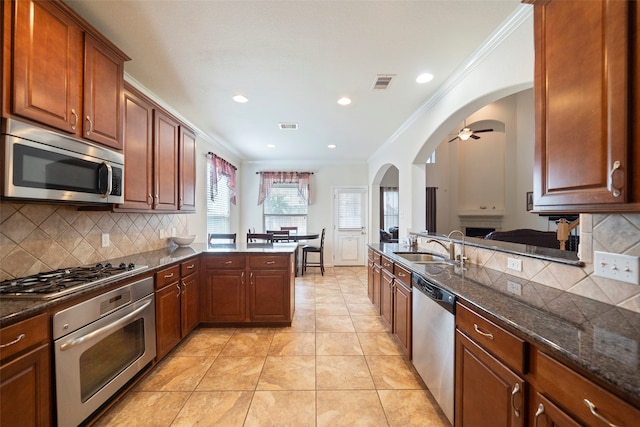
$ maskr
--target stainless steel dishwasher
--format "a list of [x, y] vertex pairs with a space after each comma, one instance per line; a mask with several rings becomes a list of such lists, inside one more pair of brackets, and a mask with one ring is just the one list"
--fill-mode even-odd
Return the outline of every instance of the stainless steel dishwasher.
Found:
[[449, 420], [453, 425], [454, 411], [454, 372], [455, 296], [432, 282], [419, 275], [412, 273], [413, 297], [412, 331], [413, 349], [412, 362], [428, 388]]

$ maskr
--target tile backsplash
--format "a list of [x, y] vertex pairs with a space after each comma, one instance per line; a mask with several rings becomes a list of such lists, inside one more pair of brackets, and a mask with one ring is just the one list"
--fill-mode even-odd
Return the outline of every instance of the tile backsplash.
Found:
[[[593, 251], [601, 251], [640, 256], [640, 214], [581, 214], [580, 219], [580, 259], [585, 263], [585, 267], [578, 267], [486, 249], [467, 246], [466, 253], [469, 262], [523, 279], [560, 289], [589, 298], [628, 309], [640, 313], [640, 286], [595, 276], [593, 262]], [[507, 269], [507, 258], [522, 259], [522, 272]], [[443, 248], [434, 244], [427, 244], [427, 249], [441, 252]]]
[[[19, 204], [0, 202], [0, 280], [25, 276], [39, 272], [80, 265], [91, 264], [132, 254], [164, 248], [168, 246], [168, 238], [160, 238], [160, 230], [170, 233], [175, 229], [175, 235], [187, 235], [187, 216], [182, 214], [136, 213], [115, 213], [100, 211], [82, 211], [70, 206], [34, 204]], [[102, 233], [108, 233], [110, 242], [108, 247], [102, 247]]]

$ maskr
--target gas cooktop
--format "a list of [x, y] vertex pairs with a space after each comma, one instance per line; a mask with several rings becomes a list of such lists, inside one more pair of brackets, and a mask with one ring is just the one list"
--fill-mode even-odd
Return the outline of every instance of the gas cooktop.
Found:
[[132, 263], [122, 263], [117, 266], [108, 263], [104, 264], [100, 263], [95, 265], [66, 268], [40, 273], [21, 278], [11, 279], [0, 282], [0, 297], [47, 299], [57, 298], [79, 290], [85, 287], [96, 285], [106, 281], [116, 279], [121, 276], [127, 276], [147, 267], [145, 266], [137, 266]]

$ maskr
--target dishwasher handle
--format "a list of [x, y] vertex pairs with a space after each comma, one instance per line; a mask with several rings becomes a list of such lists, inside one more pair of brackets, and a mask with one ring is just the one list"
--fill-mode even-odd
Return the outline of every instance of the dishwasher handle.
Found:
[[429, 298], [437, 303], [451, 313], [455, 313], [455, 296], [451, 293], [425, 278], [415, 273], [412, 273], [412, 286], [418, 291], [424, 294]]

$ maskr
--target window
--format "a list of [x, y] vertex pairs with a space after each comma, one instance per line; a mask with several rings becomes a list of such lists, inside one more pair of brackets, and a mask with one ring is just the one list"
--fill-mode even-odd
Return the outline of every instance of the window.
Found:
[[391, 227], [398, 226], [399, 220], [399, 193], [397, 187], [381, 187], [381, 199], [382, 209], [381, 222], [382, 220], [381, 228], [388, 231]]
[[[229, 184], [230, 180], [228, 176], [220, 175], [218, 178], [217, 192], [212, 202], [212, 194], [211, 179], [207, 179], [207, 234], [218, 233], [230, 233], [230, 199], [231, 193]], [[209, 178], [213, 172], [213, 168], [210, 163], [207, 163], [207, 174]]]
[[263, 204], [264, 230], [278, 230], [283, 226], [297, 226], [299, 233], [306, 233], [307, 227], [307, 223], [308, 203], [301, 195], [297, 184], [273, 184], [269, 192], [266, 196]]

